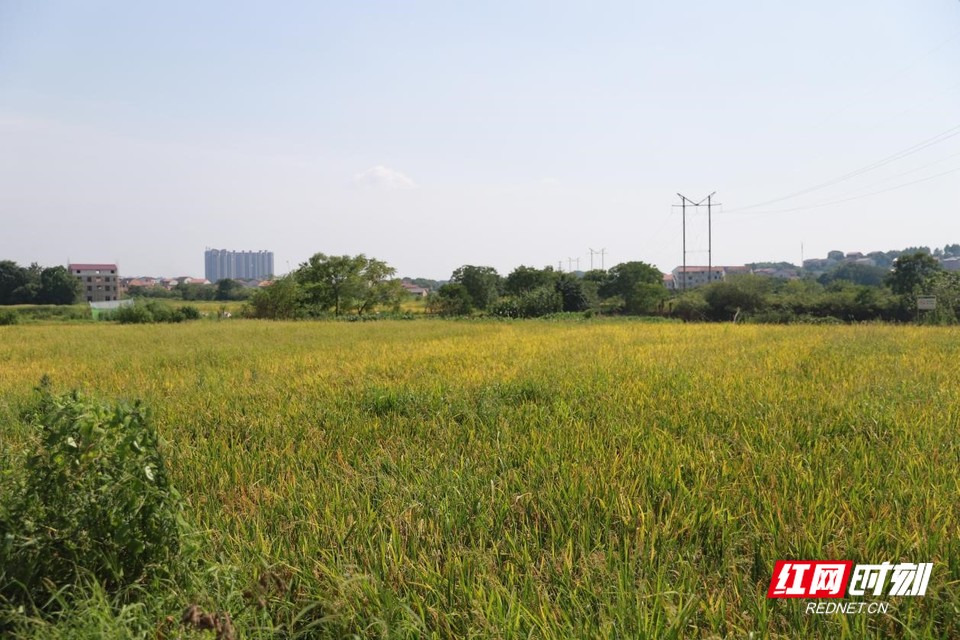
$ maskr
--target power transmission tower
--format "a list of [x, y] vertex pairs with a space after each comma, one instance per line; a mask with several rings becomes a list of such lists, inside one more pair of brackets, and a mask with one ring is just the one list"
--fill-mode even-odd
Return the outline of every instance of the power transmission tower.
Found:
[[590, 256], [590, 267], [591, 271], [593, 270], [594, 266], [593, 258], [594, 254], [599, 253], [591, 248], [589, 248]]
[[687, 280], [686, 255], [687, 255], [686, 244], [686, 210], [687, 206], [696, 207], [702, 206], [705, 201], [706, 203], [708, 215], [708, 262], [707, 283], [711, 282], [713, 278], [712, 269], [712, 206], [720, 203], [712, 203], [712, 197], [717, 192], [713, 192], [698, 202], [693, 201], [678, 192], [677, 194], [681, 199], [681, 204], [673, 206], [679, 206], [682, 210], [682, 249], [683, 253], [682, 272], [682, 290], [686, 290]]

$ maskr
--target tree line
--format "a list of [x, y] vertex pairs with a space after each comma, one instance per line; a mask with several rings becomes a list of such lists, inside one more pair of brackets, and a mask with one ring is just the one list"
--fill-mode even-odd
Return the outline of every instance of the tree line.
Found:
[[[573, 273], [521, 265], [504, 277], [491, 266], [463, 265], [452, 272], [449, 280], [436, 288], [426, 299], [426, 312], [441, 316], [481, 315], [510, 318], [528, 318], [566, 312], [658, 316], [693, 321], [810, 322], [910, 321], [916, 318], [916, 296], [933, 294], [938, 300], [937, 311], [923, 315], [927, 322], [956, 322], [960, 315], [960, 273], [946, 271], [930, 253], [920, 251], [895, 258], [892, 269], [845, 263], [822, 275], [789, 280], [757, 275], [741, 275], [683, 292], [667, 291], [660, 270], [642, 261], [623, 262], [610, 269]], [[248, 317], [283, 319], [353, 315], [360, 317], [379, 311], [399, 312], [406, 293], [392, 266], [367, 256], [329, 256], [319, 252], [290, 274], [255, 292], [249, 300]]]
[[81, 285], [78, 279], [72, 276], [64, 266], [44, 267], [34, 263], [24, 268], [13, 261], [4, 260], [0, 262], [0, 305], [40, 304], [45, 305], [70, 305], [75, 303], [81, 291]]
[[[677, 294], [665, 304], [665, 315], [695, 321], [742, 321], [777, 323], [806, 322], [857, 322], [870, 321], [909, 322], [919, 319], [928, 323], [951, 324], [960, 320], [960, 272], [948, 272], [930, 253], [920, 251], [901, 255], [895, 259], [890, 270], [858, 264], [842, 264], [818, 277], [811, 275], [794, 281], [753, 275], [744, 275]], [[918, 314], [917, 296], [934, 296], [938, 302], [936, 310]]]
[[162, 286], [133, 286], [128, 289], [128, 297], [172, 299], [190, 301], [240, 301], [247, 300], [253, 294], [253, 289], [246, 287], [236, 280], [227, 278], [219, 280], [214, 284], [204, 284], [181, 282], [169, 289]]
[[[654, 266], [641, 262], [627, 262], [606, 270], [594, 270], [581, 274], [563, 273], [548, 267], [541, 269], [520, 265], [504, 278], [491, 266], [465, 265], [453, 271], [449, 280], [432, 291], [426, 301], [427, 312], [443, 316], [458, 316], [481, 314], [503, 317], [534, 317], [563, 312], [603, 311], [641, 314], [658, 312], [668, 295], [662, 281], [662, 274]], [[379, 260], [364, 256], [330, 256], [318, 252], [293, 272], [256, 292], [250, 297], [248, 315], [253, 317], [283, 319], [352, 314], [363, 316], [377, 310], [399, 311], [407, 293], [393, 268]]]
[[[581, 274], [520, 265], [504, 277], [491, 266], [464, 265], [454, 270], [448, 281], [440, 283], [421, 279], [415, 282], [434, 286], [424, 305], [428, 313], [443, 316], [483, 315], [510, 318], [538, 317], [558, 313], [649, 315], [696, 321], [808, 322], [911, 321], [918, 317], [916, 299], [920, 294], [937, 297], [937, 309], [923, 314], [924, 321], [950, 323], [960, 320], [960, 272], [947, 271], [925, 246], [914, 252], [900, 254], [889, 268], [844, 261], [822, 274], [787, 280], [757, 275], [742, 275], [681, 292], [667, 291], [660, 270], [642, 261], [623, 262], [607, 270], [594, 269]], [[247, 300], [245, 315], [258, 318], [286, 319], [351, 316], [368, 318], [374, 313], [399, 313], [408, 295], [394, 268], [374, 257], [316, 254], [289, 274], [253, 292], [233, 280], [223, 280], [214, 285], [183, 284], [162, 295], [190, 300]], [[11, 261], [0, 261], [0, 304], [73, 304], [80, 293], [80, 283], [63, 267], [21, 267]], [[960, 245], [947, 245], [940, 255], [960, 254]], [[153, 291], [131, 291], [132, 295], [158, 295]]]

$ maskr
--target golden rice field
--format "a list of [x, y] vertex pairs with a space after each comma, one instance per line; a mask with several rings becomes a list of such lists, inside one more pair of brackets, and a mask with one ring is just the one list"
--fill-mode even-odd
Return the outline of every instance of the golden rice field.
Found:
[[[312, 637], [469, 638], [960, 637], [960, 330], [875, 325], [835, 327], [653, 324], [627, 321], [517, 322], [419, 320], [360, 323], [228, 321], [126, 327], [102, 323], [0, 327], [0, 416], [11, 451], [25, 436], [14, 420], [43, 374], [59, 389], [81, 388], [103, 398], [144, 399], [165, 439], [174, 482], [189, 502], [188, 520], [200, 534], [201, 580], [149, 615], [178, 615], [188, 600], [231, 612], [240, 637]], [[888, 615], [806, 615], [802, 601], [765, 599], [776, 559], [845, 559], [860, 563], [935, 562], [926, 597], [892, 599]], [[260, 576], [276, 576], [277, 588], [260, 585], [267, 607], [250, 606], [250, 590]], [[158, 619], [157, 637], [178, 637]]]

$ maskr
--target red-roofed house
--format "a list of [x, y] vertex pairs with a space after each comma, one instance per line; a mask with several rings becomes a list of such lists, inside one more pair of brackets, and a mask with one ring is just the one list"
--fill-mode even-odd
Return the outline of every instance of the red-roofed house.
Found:
[[118, 268], [116, 264], [72, 263], [68, 265], [68, 272], [81, 282], [81, 299], [87, 302], [101, 302], [118, 300], [120, 296]]
[[416, 297], [425, 297], [430, 293], [427, 289], [415, 284], [408, 282], [402, 282], [401, 285], [406, 291], [409, 294]]

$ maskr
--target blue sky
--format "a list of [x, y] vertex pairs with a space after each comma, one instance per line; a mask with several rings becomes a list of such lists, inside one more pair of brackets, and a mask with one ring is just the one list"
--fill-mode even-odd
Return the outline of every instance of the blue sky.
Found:
[[[799, 258], [821, 256], [831, 249], [868, 250], [960, 242], [960, 52], [960, 3], [955, 0], [646, 3], [442, 2], [129, 3], [0, 0], [0, 257], [20, 262], [119, 261], [123, 275], [200, 275], [204, 247], [274, 250], [279, 271], [316, 253], [365, 253], [388, 261], [403, 275], [445, 278], [459, 264], [490, 264], [505, 273], [520, 264], [541, 266], [580, 257], [580, 268], [589, 267], [589, 248], [605, 248], [607, 264], [642, 259], [669, 271], [682, 259], [677, 191], [697, 199], [717, 190], [713, 232], [715, 265]], [[706, 215], [689, 217], [688, 264], [706, 263]], [[882, 162], [874, 168], [796, 197], [780, 199]]]

